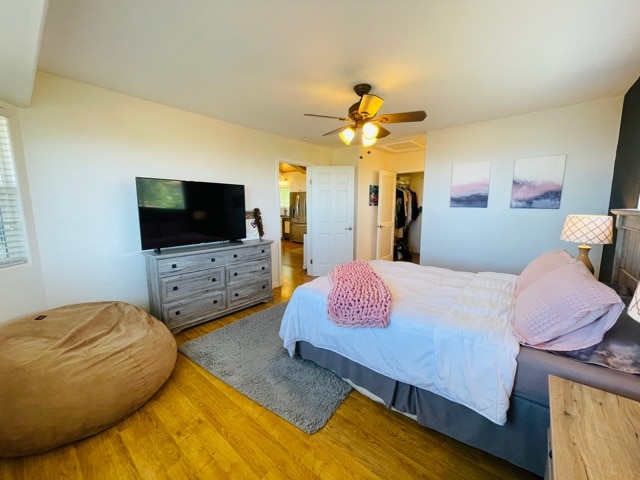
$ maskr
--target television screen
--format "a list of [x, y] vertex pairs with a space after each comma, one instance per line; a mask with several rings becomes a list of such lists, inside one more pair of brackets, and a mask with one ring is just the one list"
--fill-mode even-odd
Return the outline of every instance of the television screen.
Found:
[[244, 185], [228, 184], [136, 177], [136, 186], [142, 250], [207, 243], [236, 241], [246, 237]]

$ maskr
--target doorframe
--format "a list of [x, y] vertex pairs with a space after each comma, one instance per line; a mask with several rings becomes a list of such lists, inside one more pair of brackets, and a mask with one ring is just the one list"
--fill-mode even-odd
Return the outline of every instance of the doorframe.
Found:
[[[280, 215], [280, 208], [279, 169], [280, 163], [287, 163], [287, 164], [299, 166], [307, 168], [314, 165], [310, 164], [312, 163], [280, 157], [275, 157], [276, 183], [276, 206], [277, 216], [279, 220], [278, 227], [279, 225], [278, 232], [282, 221]], [[276, 253], [277, 262], [276, 277], [274, 284], [274, 288], [279, 288], [282, 284], [282, 239], [280, 235], [276, 235], [274, 242]], [[307, 211], [307, 224], [311, 221], [310, 217]], [[308, 180], [308, 174], [305, 172], [305, 184]]]

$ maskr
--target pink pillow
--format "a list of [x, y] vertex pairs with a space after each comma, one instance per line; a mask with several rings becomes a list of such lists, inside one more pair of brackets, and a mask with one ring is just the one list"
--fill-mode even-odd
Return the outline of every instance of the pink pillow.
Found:
[[541, 349], [565, 351], [581, 349], [597, 344], [602, 340], [604, 333], [612, 327], [624, 308], [624, 304], [614, 290], [597, 281], [581, 261], [555, 268], [530, 285], [516, 298], [515, 311], [514, 331], [520, 343]]
[[556, 250], [541, 254], [527, 265], [518, 278], [516, 283], [515, 296], [519, 296], [523, 290], [547, 273], [563, 265], [577, 262], [570, 253], [565, 250]]

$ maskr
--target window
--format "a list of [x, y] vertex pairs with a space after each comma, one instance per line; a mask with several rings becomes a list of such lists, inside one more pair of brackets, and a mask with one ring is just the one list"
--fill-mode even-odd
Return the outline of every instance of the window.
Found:
[[0, 110], [0, 268], [27, 262], [27, 249], [24, 234], [24, 224], [19, 191], [17, 182], [13, 152], [11, 144], [9, 125], [9, 120]]

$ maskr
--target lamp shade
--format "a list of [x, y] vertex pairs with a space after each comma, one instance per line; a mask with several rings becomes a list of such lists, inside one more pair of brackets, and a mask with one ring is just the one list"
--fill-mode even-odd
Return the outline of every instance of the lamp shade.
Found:
[[605, 215], [576, 215], [572, 214], [567, 216], [561, 234], [561, 240], [586, 244], [610, 244], [613, 240], [613, 217]]
[[365, 136], [363, 133], [362, 138], [362, 144], [364, 147], [368, 147], [373, 145], [376, 143], [377, 139], [375, 137], [371, 137]]
[[347, 127], [339, 133], [339, 136], [343, 142], [347, 145], [350, 145], [351, 142], [355, 136], [355, 131], [352, 127]]
[[362, 126], [363, 132], [363, 136], [365, 136], [369, 138], [377, 138], [377, 137], [379, 130], [378, 126], [375, 123], [367, 122]]
[[637, 288], [631, 301], [628, 307], [627, 312], [630, 317], [639, 322], [640, 322], [640, 288]]

